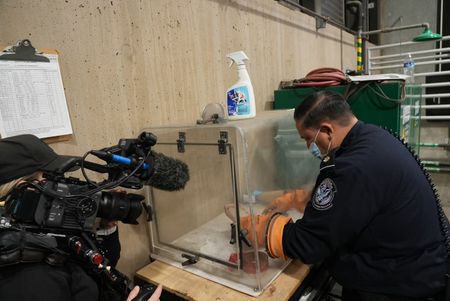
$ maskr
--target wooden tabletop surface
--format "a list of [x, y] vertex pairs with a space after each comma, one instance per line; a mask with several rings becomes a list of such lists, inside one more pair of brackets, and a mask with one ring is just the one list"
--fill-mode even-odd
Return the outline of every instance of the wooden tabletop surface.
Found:
[[271, 300], [288, 300], [300, 285], [309, 272], [309, 267], [301, 262], [293, 261], [271, 284], [259, 297], [253, 297], [216, 283], [160, 261], [154, 261], [154, 262], [137, 271], [136, 276], [148, 282], [156, 284], [162, 284], [165, 290], [175, 294], [187, 300], [203, 301], [218, 300], [224, 301]]

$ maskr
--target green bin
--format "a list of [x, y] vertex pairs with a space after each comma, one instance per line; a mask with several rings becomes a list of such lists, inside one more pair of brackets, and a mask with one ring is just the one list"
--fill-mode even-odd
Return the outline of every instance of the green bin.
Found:
[[274, 109], [285, 109], [294, 108], [300, 104], [308, 95], [320, 90], [330, 90], [345, 95], [350, 91], [355, 91], [348, 99], [351, 108], [357, 118], [367, 123], [374, 124], [389, 129], [394, 132], [407, 142], [418, 154], [419, 153], [421, 88], [419, 85], [406, 85], [402, 82], [394, 82], [383, 83], [373, 82], [360, 82], [357, 90], [354, 83], [352, 86], [347, 85], [321, 88], [300, 88], [276, 90], [274, 97]]

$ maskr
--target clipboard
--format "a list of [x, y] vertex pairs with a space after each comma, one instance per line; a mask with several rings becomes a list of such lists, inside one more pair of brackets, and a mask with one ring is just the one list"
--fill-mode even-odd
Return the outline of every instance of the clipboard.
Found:
[[[4, 98], [0, 97], [0, 129], [3, 137], [13, 136], [17, 134], [34, 134], [48, 143], [70, 140], [73, 133], [58, 62], [58, 51], [50, 49], [44, 49], [39, 54], [27, 38], [0, 52], [0, 86], [4, 92]], [[42, 91], [47, 91], [48, 95], [43, 95]], [[43, 117], [33, 119], [34, 115]], [[41, 125], [35, 128], [34, 124]], [[18, 127], [12, 130], [13, 125]], [[18, 90], [21, 95], [16, 95]], [[3, 87], [1, 81], [3, 75]], [[34, 80], [29, 80], [28, 76]], [[33, 87], [34, 83], [38, 86]]]
[[51, 62], [48, 58], [42, 55], [37, 54], [36, 50], [28, 39], [25, 39], [20, 41], [9, 49], [3, 50], [4, 54], [0, 56], [0, 60], [28, 61], [39, 62]]

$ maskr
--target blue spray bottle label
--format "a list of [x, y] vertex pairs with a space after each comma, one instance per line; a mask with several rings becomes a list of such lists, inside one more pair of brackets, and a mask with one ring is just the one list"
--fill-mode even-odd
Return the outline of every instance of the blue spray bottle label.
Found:
[[228, 115], [231, 116], [242, 115], [246, 115], [250, 114], [249, 92], [247, 86], [242, 86], [230, 90], [227, 94]]

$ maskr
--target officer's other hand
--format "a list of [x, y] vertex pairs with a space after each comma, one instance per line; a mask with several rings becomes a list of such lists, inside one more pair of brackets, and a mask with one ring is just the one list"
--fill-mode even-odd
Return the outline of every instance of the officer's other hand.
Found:
[[306, 189], [299, 189], [286, 193], [272, 200], [270, 204], [264, 209], [263, 214], [267, 214], [271, 212], [283, 212], [287, 211], [291, 209], [295, 209], [302, 213], [304, 213], [306, 206], [310, 199], [311, 192]]
[[[162, 291], [162, 285], [160, 284], [155, 291], [147, 301], [158, 301], [161, 299], [159, 299], [161, 295]], [[134, 299], [139, 293], [140, 289], [139, 286], [135, 286], [131, 292], [130, 293], [126, 301], [130, 301]]]
[[254, 216], [254, 221], [252, 226], [251, 216], [246, 216], [240, 219], [241, 223], [241, 228], [252, 245], [257, 241], [258, 249], [265, 248], [267, 252], [272, 258], [276, 258], [280, 257], [286, 259], [283, 249], [282, 242], [283, 233], [285, 225], [292, 222], [291, 218], [276, 211], [272, 211], [267, 214]]
[[[253, 229], [250, 215], [240, 218], [241, 228], [248, 239], [252, 245], [257, 241], [258, 248], [264, 248], [265, 246], [266, 233], [267, 225], [272, 215], [272, 211], [267, 214], [257, 215], [254, 216], [254, 229]], [[254, 238], [256, 234], [256, 239]]]

